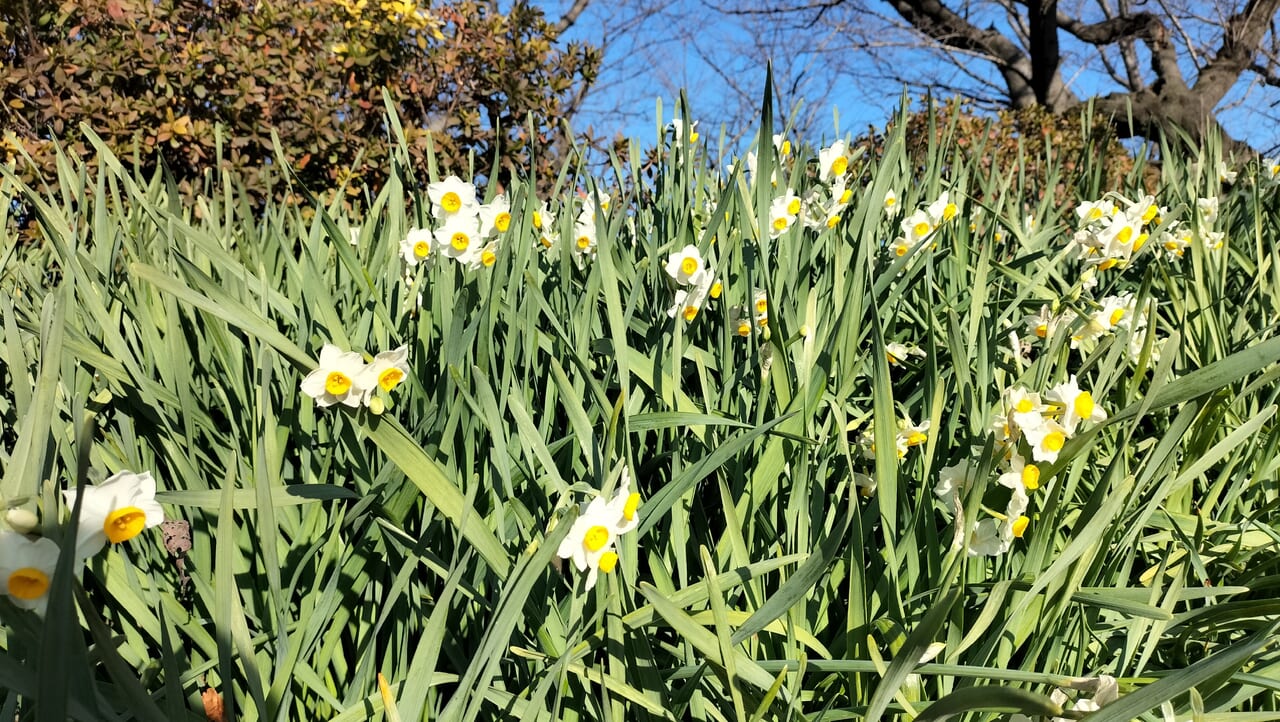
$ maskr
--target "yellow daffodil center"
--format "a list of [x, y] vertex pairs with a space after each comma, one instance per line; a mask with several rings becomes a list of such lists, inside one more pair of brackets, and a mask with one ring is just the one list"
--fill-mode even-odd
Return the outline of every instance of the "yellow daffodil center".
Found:
[[1149, 238], [1149, 234], [1145, 233], [1140, 233], [1134, 243], [1134, 252], [1139, 251], [1145, 244]]
[[589, 528], [583, 538], [583, 544], [586, 549], [591, 552], [597, 552], [609, 542], [609, 533], [607, 528], [601, 525], [596, 525]]
[[897, 245], [894, 250], [895, 254], [900, 257], [905, 255], [908, 251], [909, 247], [905, 245]]
[[797, 198], [792, 198], [787, 205], [787, 212], [791, 215], [797, 215], [801, 209], [801, 201]]
[[114, 510], [107, 515], [103, 527], [107, 538], [113, 543], [120, 543], [128, 540], [136, 536], [145, 528], [146, 518], [145, 512], [135, 506], [127, 506]]
[[762, 298], [755, 301], [755, 310], [757, 314], [763, 314], [767, 312], [768, 308], [767, 300]]
[[842, 156], [835, 159], [831, 165], [831, 172], [833, 175], [838, 177], [843, 175], [847, 169], [847, 158]]
[[1125, 313], [1125, 309], [1117, 309], [1113, 311], [1109, 319], [1111, 325], [1115, 325], [1119, 323], [1122, 319]]
[[340, 371], [332, 371], [327, 375], [325, 383], [325, 390], [329, 395], [339, 396], [347, 393], [350, 389], [352, 385], [351, 379]]
[[1033, 404], [1029, 399], [1025, 398], [1019, 400], [1015, 406], [1015, 411], [1022, 413], [1027, 413], [1033, 411]]
[[441, 200], [441, 205], [448, 213], [457, 213], [461, 207], [461, 200], [457, 193], [451, 192], [446, 192]]
[[1095, 207], [1089, 211], [1088, 216], [1088, 220], [1093, 221], [1099, 220], [1102, 216], [1102, 212], [1101, 208]]
[[1025, 516], [1020, 516], [1012, 523], [1012, 533], [1015, 538], [1022, 538], [1029, 524], [1029, 518]]
[[1113, 267], [1118, 263], [1117, 259], [1106, 259], [1106, 260], [1097, 265], [1098, 270], [1103, 271], [1107, 270]]
[[641, 500], [640, 493], [631, 493], [628, 497], [623, 509], [623, 515], [626, 520], [630, 521], [634, 519]]
[[1042, 441], [1044, 448], [1052, 452], [1056, 452], [1061, 450], [1065, 442], [1065, 438], [1062, 432], [1054, 431], [1047, 434]]
[[690, 276], [697, 272], [699, 266], [697, 259], [691, 257], [687, 257], [680, 263], [680, 270], [683, 275]]
[[781, 146], [781, 155], [785, 156], [791, 154], [791, 144], [789, 140], [784, 140]]
[[698, 313], [698, 308], [695, 306], [686, 306], [682, 312], [682, 316], [686, 322], [690, 322], [694, 320]]
[[496, 255], [492, 250], [486, 249], [481, 252], [481, 262], [486, 267], [492, 267], [496, 261]]
[[617, 565], [618, 559], [618, 555], [614, 552], [610, 551], [602, 554], [598, 562], [598, 566], [599, 570], [605, 573], [611, 573]]
[[899, 360], [892, 352], [886, 352], [887, 360], [891, 363], [896, 365]]
[[26, 567], [17, 570], [10, 575], [8, 581], [8, 595], [26, 601], [32, 601], [45, 596], [49, 587], [49, 578], [43, 571], [34, 568]]
[[918, 431], [912, 431], [907, 437], [906, 442], [908, 446], [913, 446], [921, 444], [927, 440], [927, 436], [925, 433]]
[[548, 249], [552, 247], [553, 243], [551, 239], [545, 235], [540, 238], [540, 242], [544, 248]]
[[1145, 210], [1142, 216], [1143, 223], [1149, 223], [1155, 218], [1158, 212], [1158, 208], [1156, 206], [1152, 205]]
[[1026, 464], [1021, 471], [1021, 480], [1025, 488], [1029, 490], [1033, 490], [1037, 489], [1039, 485], [1040, 471], [1038, 467], [1034, 464]]
[[774, 220], [772, 224], [774, 229], [778, 231], [781, 231], [786, 229], [788, 225], [788, 220], [784, 217], [779, 217]]
[[1117, 233], [1117, 239], [1121, 244], [1128, 244], [1132, 237], [1133, 231], [1130, 226], [1126, 226]]
[[1042, 323], [1035, 326], [1035, 333], [1037, 337], [1041, 338], [1045, 338], [1047, 335], [1047, 324]]
[[500, 232], [506, 232], [510, 226], [511, 217], [509, 213], [504, 212], [497, 215], [494, 221], [495, 228]]
[[956, 204], [952, 203], [948, 203], [944, 208], [942, 215], [944, 220], [951, 220], [958, 212], [958, 208]]
[[466, 251], [470, 244], [470, 239], [468, 235], [462, 232], [458, 232], [453, 234], [450, 241], [452, 247], [457, 251], [461, 252]]
[[745, 321], [740, 321], [737, 328], [737, 335], [745, 337], [750, 335], [751, 328], [749, 324]]
[[430, 253], [430, 244], [425, 241], [417, 241], [413, 247], [413, 252], [416, 257], [420, 259], [426, 258]]
[[834, 228], [838, 225], [842, 218], [838, 215], [834, 215], [827, 219], [826, 224], [828, 228]]
[[[838, 202], [842, 204], [847, 204], [851, 199], [854, 192], [850, 189], [845, 189], [841, 195]], [[886, 199], [885, 205], [892, 205], [893, 200]]]
[[[887, 195], [884, 200], [883, 205], [887, 208], [894, 206], [896, 203], [896, 197], [891, 195]], [[846, 191], [850, 193], [852, 191]]]
[[401, 369], [393, 367], [382, 372], [378, 378], [378, 385], [385, 391], [389, 392], [395, 388], [403, 379], [405, 375]]
[[1084, 391], [1077, 396], [1073, 403], [1073, 407], [1077, 415], [1082, 418], [1088, 418], [1092, 415], [1094, 408], [1094, 403], [1089, 391]]
[[931, 229], [930, 224], [922, 221], [915, 224], [913, 231], [915, 235], [920, 236], [927, 235]]
[[717, 299], [721, 296], [723, 288], [721, 282], [714, 282], [711, 287], [709, 291], [709, 296], [713, 299]]
[[582, 250], [586, 250], [590, 245], [590, 239], [585, 235], [578, 237], [576, 241], [577, 247]]
[[533, 227], [540, 230], [542, 227], [542, 214], [538, 211], [534, 211], [532, 218]]

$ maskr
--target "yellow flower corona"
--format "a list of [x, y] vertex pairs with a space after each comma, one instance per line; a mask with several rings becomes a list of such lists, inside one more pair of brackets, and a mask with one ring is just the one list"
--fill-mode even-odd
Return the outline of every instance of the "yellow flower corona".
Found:
[[641, 500], [641, 495], [638, 493], [631, 493], [627, 498], [623, 508], [623, 515], [626, 520], [630, 521], [634, 519]]
[[146, 526], [146, 513], [141, 509], [135, 506], [126, 506], [114, 510], [108, 513], [103, 524], [103, 531], [111, 543], [120, 543], [136, 537]]
[[1080, 418], [1087, 419], [1092, 416], [1094, 409], [1094, 403], [1090, 392], [1086, 391], [1082, 391], [1074, 401], [1073, 405], [1076, 413]]
[[1019, 516], [1012, 524], [1011, 530], [1014, 537], [1019, 538], [1023, 537], [1030, 521], [1028, 517], [1024, 516]]
[[687, 306], [683, 309], [682, 316], [686, 322], [691, 322], [696, 318], [699, 309], [695, 306]]
[[378, 383], [379, 387], [388, 392], [392, 390], [404, 379], [405, 375], [401, 369], [393, 367], [385, 370], [378, 376]]
[[709, 291], [709, 296], [713, 299], [717, 299], [721, 296], [723, 289], [721, 282], [714, 282], [711, 287]]
[[413, 254], [419, 259], [424, 259], [430, 255], [430, 243], [426, 241], [418, 241], [413, 246]]
[[451, 192], [446, 192], [442, 198], [441, 205], [447, 212], [454, 213], [459, 211], [462, 204], [461, 199], [457, 193]]
[[39, 599], [47, 593], [49, 586], [49, 577], [41, 570], [30, 567], [26, 567], [14, 571], [7, 580], [7, 589], [9, 595], [18, 599], [28, 601]]
[[681, 272], [686, 275], [691, 276], [698, 271], [699, 264], [697, 259], [693, 257], [685, 257], [680, 265]]
[[589, 237], [585, 235], [582, 235], [577, 238], [576, 243], [577, 247], [582, 250], [587, 250], [590, 246], [591, 242]]
[[1065, 437], [1063, 433], [1056, 431], [1052, 431], [1044, 437], [1043, 444], [1045, 448], [1053, 452], [1057, 452], [1061, 450], [1065, 442]]
[[847, 169], [847, 158], [842, 156], [835, 159], [832, 164], [830, 169], [832, 174], [833, 175], [838, 177], [844, 175]]
[[492, 267], [496, 261], [496, 253], [490, 249], [486, 249], [481, 252], [481, 262], [484, 267]]
[[602, 554], [598, 562], [598, 569], [602, 572], [607, 573], [611, 573], [616, 566], [619, 558], [615, 552], [609, 551]]
[[1021, 472], [1021, 480], [1025, 488], [1029, 490], [1034, 490], [1039, 487], [1040, 471], [1037, 465], [1028, 463], [1023, 468]]
[[787, 212], [791, 215], [797, 215], [801, 209], [801, 202], [799, 198], [792, 198], [787, 206]]
[[470, 244], [470, 239], [465, 233], [457, 232], [452, 235], [450, 242], [451, 246], [457, 251], [461, 252], [466, 251]]
[[351, 389], [352, 383], [352, 379], [340, 371], [332, 371], [326, 377], [324, 388], [327, 393], [336, 396], [340, 396], [347, 393]]
[[494, 227], [500, 232], [505, 232], [508, 230], [511, 220], [510, 213], [504, 212], [497, 215], [494, 220]]
[[588, 551], [593, 552], [598, 551], [608, 543], [610, 538], [609, 532], [607, 528], [600, 525], [596, 525], [587, 530], [583, 538], [583, 545]]

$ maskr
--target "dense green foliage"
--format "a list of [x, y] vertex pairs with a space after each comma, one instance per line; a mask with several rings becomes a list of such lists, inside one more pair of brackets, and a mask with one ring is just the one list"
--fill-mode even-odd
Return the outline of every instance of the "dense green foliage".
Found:
[[[0, 181], [0, 214], [15, 200], [34, 209], [40, 239], [20, 246], [7, 234], [0, 277], [4, 505], [40, 514], [44, 536], [63, 542], [70, 527], [59, 491], [127, 469], [154, 473], [167, 516], [190, 521], [194, 541], [180, 568], [155, 528], [90, 558], [79, 581], [65, 552], [43, 620], [0, 597], [2, 717], [200, 719], [220, 702], [225, 719], [524, 719], [938, 719], [947, 709], [977, 720], [1008, 712], [1055, 715], [1063, 698], [1102, 697], [1099, 674], [1117, 678], [1120, 696], [1097, 718], [1264, 720], [1280, 713], [1276, 427], [1280, 215], [1269, 169], [1241, 168], [1233, 185], [1219, 181], [1216, 152], [1165, 160], [1144, 246], [1121, 264], [1097, 264], [1069, 244], [1084, 203], [1105, 198], [1142, 213], [1141, 162], [1120, 188], [1105, 187], [1097, 153], [1086, 146], [1072, 181], [1027, 194], [1025, 178], [983, 167], [945, 122], [920, 161], [907, 160], [901, 122], [874, 157], [760, 143], [733, 171], [687, 128], [660, 151], [652, 179], [633, 175], [640, 158], [615, 158], [609, 179], [592, 178], [578, 165], [507, 187], [511, 219], [491, 260], [468, 266], [448, 258], [457, 234], [415, 260], [412, 230], [451, 224], [421, 191], [407, 144], [392, 150], [401, 161], [359, 219], [340, 206], [249, 208], [250, 191], [229, 176], [189, 207], [158, 176], [140, 177], [122, 167], [94, 137], [97, 171], [65, 157], [40, 191], [6, 173]], [[1106, 420], [1086, 421], [1040, 470], [1019, 534], [988, 556], [975, 532], [1012, 507], [1000, 474], [1027, 439], [1006, 446], [994, 418], [1011, 413], [1010, 388], [1042, 393], [1072, 377], [1089, 390]], [[385, 397], [387, 408], [318, 406], [302, 388], [327, 343], [366, 357], [406, 344], [409, 378]], [[611, 497], [626, 470], [642, 499], [638, 528], [617, 535], [618, 566], [586, 592], [584, 575], [556, 554], [580, 502]], [[692, 243], [722, 286], [690, 315], [667, 261]], [[901, 219], [946, 194], [954, 205], [917, 244], [903, 247]], [[949, 467], [971, 478], [952, 495], [933, 491]], [[1026, 317], [1058, 318], [1041, 339]], [[890, 359], [891, 342], [917, 346]], [[787, 215], [789, 190], [804, 210]]]
[[561, 164], [563, 121], [596, 72], [599, 52], [583, 45], [558, 43], [555, 27], [536, 9], [518, 1], [504, 14], [489, 2], [416, 3], [412, 0], [303, 0], [299, 2], [172, 0], [23, 0], [0, 5], [0, 113], [6, 129], [0, 161], [29, 154], [31, 162], [18, 164], [28, 182], [53, 176], [57, 142], [73, 157], [91, 155], [79, 125], [88, 124], [120, 158], [149, 172], [163, 163], [180, 187], [191, 193], [205, 193], [207, 169], [232, 169], [253, 201], [287, 194], [269, 160], [276, 154], [273, 133], [299, 180], [316, 190], [382, 185], [390, 168], [389, 145], [396, 141], [385, 121], [388, 103], [397, 112], [410, 153], [406, 160], [425, 172], [428, 155], [446, 167], [464, 171], [473, 153], [480, 173], [538, 170], [545, 173]]

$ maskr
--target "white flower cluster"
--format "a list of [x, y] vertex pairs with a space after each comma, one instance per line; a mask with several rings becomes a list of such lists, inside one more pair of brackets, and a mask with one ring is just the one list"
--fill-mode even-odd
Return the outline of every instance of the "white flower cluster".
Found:
[[[932, 236], [934, 232], [944, 224], [957, 216], [959, 212], [959, 206], [950, 199], [949, 191], [943, 191], [939, 197], [925, 207], [915, 209], [900, 222], [901, 235], [890, 244], [890, 250], [896, 256], [901, 257], [906, 255], [913, 249]], [[896, 196], [892, 196], [892, 202], [887, 194], [885, 201], [887, 209], [896, 203]]]
[[401, 243], [401, 254], [407, 266], [412, 268], [437, 256], [450, 258], [470, 269], [489, 268], [496, 262], [499, 241], [511, 224], [510, 204], [504, 195], [499, 194], [486, 204], [478, 203], [476, 186], [455, 176], [450, 176], [442, 181], [429, 184], [427, 191], [436, 228], [412, 228]]
[[[1153, 196], [1147, 195], [1135, 202], [1119, 196], [1114, 196], [1125, 206], [1122, 210], [1110, 197], [1082, 203], [1075, 209], [1080, 225], [1071, 242], [1077, 249], [1078, 257], [1086, 266], [1086, 271], [1101, 272], [1118, 266], [1123, 268], [1149, 240], [1149, 227], [1159, 223], [1159, 218], [1168, 211], [1157, 206]], [[1085, 277], [1087, 287], [1096, 283], [1096, 276], [1089, 272]]]
[[333, 344], [326, 343], [321, 350], [319, 366], [308, 374], [300, 384], [301, 391], [315, 399], [317, 406], [324, 408], [340, 403], [354, 409], [366, 405], [375, 413], [380, 413], [385, 406], [385, 400], [378, 392], [388, 394], [408, 376], [407, 347], [403, 345], [393, 350], [380, 353], [367, 365], [358, 352], [345, 352]]
[[557, 555], [563, 559], [571, 559], [579, 572], [587, 572], [585, 589], [590, 590], [595, 586], [599, 572], [611, 573], [618, 563], [619, 558], [614, 546], [618, 536], [636, 527], [639, 522], [637, 509], [640, 503], [640, 494], [631, 492], [629, 471], [624, 466], [619, 487], [613, 497], [607, 501], [602, 496], [598, 496], [585, 506], [557, 550]]
[[[157, 484], [149, 472], [120, 471], [97, 485], [88, 484], [83, 489], [76, 533], [74, 574], [78, 574], [85, 561], [98, 553], [108, 544], [119, 544], [138, 536], [144, 529], [157, 526], [164, 521], [164, 512], [155, 498]], [[48, 538], [28, 534], [36, 525], [35, 517], [30, 512], [17, 514], [12, 509], [7, 516], [12, 530], [0, 531], [0, 592], [18, 607], [31, 610], [43, 616], [48, 605], [48, 597], [61, 551], [57, 543]], [[73, 509], [79, 494], [74, 488], [62, 492], [66, 508]]]
[[677, 286], [673, 305], [668, 310], [668, 316], [673, 318], [678, 315], [686, 322], [692, 322], [697, 316], [708, 298], [717, 299], [723, 290], [721, 284], [715, 280], [714, 271], [702, 257], [697, 247], [693, 245], [687, 245], [682, 249], [668, 258], [665, 269]]
[[[1087, 352], [1091, 351], [1099, 340], [1121, 329], [1129, 331], [1128, 355], [1131, 361], [1137, 361], [1143, 349], [1149, 320], [1145, 309], [1138, 310], [1134, 296], [1130, 293], [1124, 293], [1105, 297], [1099, 300], [1092, 311], [1081, 313], [1068, 309], [1056, 314], [1050, 305], [1044, 303], [1036, 314], [1025, 317], [1022, 321], [1024, 334], [1021, 340], [1022, 347], [1029, 347], [1037, 342], [1050, 340], [1060, 328], [1071, 328], [1070, 346]], [[1152, 357], [1158, 361], [1162, 339], [1153, 344]]]
[[[1026, 514], [1030, 504], [1030, 494], [1041, 486], [1041, 464], [1056, 462], [1062, 449], [1084, 424], [1097, 424], [1108, 418], [1105, 410], [1095, 403], [1090, 391], [1080, 388], [1076, 375], [1072, 375], [1068, 380], [1049, 389], [1043, 396], [1020, 386], [1006, 388], [1003, 394], [1003, 412], [995, 414], [990, 426], [1001, 453], [996, 479], [997, 485], [1008, 490], [1008, 500], [1002, 512], [977, 521], [969, 531], [966, 546], [971, 556], [997, 556], [1009, 550], [1014, 539], [1022, 537], [1031, 521]], [[971, 486], [977, 463], [970, 458], [941, 469], [933, 492], [948, 505], [955, 516], [957, 527], [957, 545], [964, 543], [962, 492]]]

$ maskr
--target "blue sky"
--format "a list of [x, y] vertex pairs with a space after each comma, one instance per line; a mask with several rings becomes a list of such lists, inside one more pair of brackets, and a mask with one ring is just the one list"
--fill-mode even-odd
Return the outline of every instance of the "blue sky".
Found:
[[[995, 78], [992, 65], [972, 58], [962, 68], [923, 52], [895, 48], [906, 36], [886, 29], [850, 26], [847, 30], [828, 16], [827, 27], [796, 28], [797, 23], [768, 20], [751, 30], [742, 26], [759, 18], [727, 15], [713, 8], [733, 6], [732, 2], [712, 4], [698, 0], [595, 0], [565, 37], [605, 46], [605, 70], [574, 124], [579, 131], [591, 126], [599, 135], [610, 136], [617, 132], [649, 144], [656, 136], [655, 102], [661, 97], [667, 121], [672, 117], [672, 101], [680, 88], [687, 90], [700, 130], [716, 137], [723, 121], [731, 141], [755, 131], [752, 123], [741, 119], [755, 115], [763, 92], [765, 55], [773, 57], [781, 95], [789, 101], [802, 99], [799, 123], [815, 141], [884, 124], [898, 106], [903, 91], [902, 78], [944, 86], [973, 85], [971, 76]], [[1241, 82], [1221, 106], [1219, 118], [1229, 132], [1264, 152], [1280, 144], [1274, 105], [1280, 98], [1275, 88], [1248, 88]], [[1080, 96], [1119, 90], [1107, 75], [1097, 53], [1062, 34], [1065, 81]], [[1214, 46], [1213, 26], [1186, 26], [1191, 42]], [[572, 3], [568, 0], [543, 0], [537, 3], [554, 20]], [[976, 18], [983, 24], [1007, 31], [1008, 23], [997, 13]], [[885, 3], [863, 2], [858, 5], [881, 12], [892, 21], [892, 11]], [[1194, 79], [1193, 60], [1184, 56], [1185, 72]], [[877, 56], [861, 48], [868, 44], [880, 45]], [[1140, 61], [1144, 68], [1148, 60], [1140, 48]], [[1119, 65], [1118, 53], [1111, 53], [1111, 63]], [[740, 7], [761, 6], [743, 2]]]

